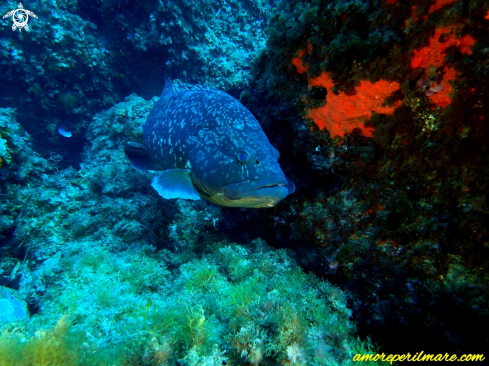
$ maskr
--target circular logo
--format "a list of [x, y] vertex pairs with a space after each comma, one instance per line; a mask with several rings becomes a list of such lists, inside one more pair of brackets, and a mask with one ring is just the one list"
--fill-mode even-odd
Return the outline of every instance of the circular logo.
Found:
[[28, 16], [27, 12], [23, 9], [17, 9], [14, 14], [13, 17], [13, 21], [16, 26], [20, 28], [22, 28], [27, 25], [28, 20]]

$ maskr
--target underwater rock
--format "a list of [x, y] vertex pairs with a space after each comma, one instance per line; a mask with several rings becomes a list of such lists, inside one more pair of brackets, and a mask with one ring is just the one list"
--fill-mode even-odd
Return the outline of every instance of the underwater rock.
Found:
[[[460, 350], [487, 349], [487, 339], [482, 331], [473, 332], [468, 323], [489, 324], [487, 292], [489, 255], [486, 244], [489, 237], [485, 223], [489, 218], [486, 202], [489, 183], [489, 171], [485, 162], [488, 152], [489, 130], [485, 122], [489, 113], [487, 74], [489, 70], [487, 54], [489, 27], [487, 2], [476, 1], [466, 8], [461, 1], [437, 1], [429, 3], [391, 1], [372, 3], [357, 1], [334, 1], [326, 3], [299, 0], [279, 3], [272, 17], [267, 50], [256, 63], [245, 104], [264, 125], [265, 131], [291, 169], [287, 173], [298, 186], [306, 187], [277, 215], [268, 218], [256, 213], [254, 219], [262, 224], [256, 230], [269, 242], [296, 248], [302, 265], [338, 283], [351, 294], [355, 318], [362, 332], [372, 334], [388, 349], [404, 352], [415, 347], [442, 352], [448, 347]], [[452, 319], [454, 311], [461, 315], [460, 321]], [[396, 331], [395, 341], [386, 335]]]
[[29, 312], [27, 308], [27, 303], [21, 298], [16, 293], [16, 291], [2, 286], [0, 286], [0, 323], [6, 324], [7, 323], [16, 321], [23, 320], [29, 316]]

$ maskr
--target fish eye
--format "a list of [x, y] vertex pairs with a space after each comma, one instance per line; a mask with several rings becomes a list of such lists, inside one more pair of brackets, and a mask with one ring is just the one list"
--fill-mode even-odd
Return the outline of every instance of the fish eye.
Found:
[[243, 163], [247, 162], [250, 158], [251, 154], [249, 153], [245, 150], [242, 150], [237, 153], [237, 158], [239, 162]]

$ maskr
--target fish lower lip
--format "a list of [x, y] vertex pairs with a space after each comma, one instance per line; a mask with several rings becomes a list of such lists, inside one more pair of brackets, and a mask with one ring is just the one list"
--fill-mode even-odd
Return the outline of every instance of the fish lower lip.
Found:
[[241, 196], [240, 199], [243, 202], [253, 203], [253, 207], [259, 208], [262, 207], [273, 207], [280, 201], [287, 196], [288, 191], [286, 186], [282, 184], [276, 184], [274, 185], [270, 185], [254, 190], [248, 192]]
[[260, 191], [260, 190], [268, 188], [281, 187], [286, 187], [286, 185], [282, 184], [270, 184], [264, 186], [258, 187], [255, 189], [253, 189], [244, 193], [241, 198], [247, 195], [249, 195], [253, 193], [254, 192]]
[[222, 188], [222, 191], [226, 197], [230, 200], [236, 200], [240, 199], [245, 196], [254, 195], [252, 196], [259, 195], [260, 190], [268, 191], [272, 191], [274, 189], [284, 189], [280, 187], [287, 187], [286, 180], [279, 177], [277, 179], [273, 179], [265, 178], [260, 181], [245, 181], [229, 185]]
[[255, 208], [261, 208], [272, 207], [274, 206], [273, 202], [267, 202], [267, 203], [256, 206], [253, 207]]

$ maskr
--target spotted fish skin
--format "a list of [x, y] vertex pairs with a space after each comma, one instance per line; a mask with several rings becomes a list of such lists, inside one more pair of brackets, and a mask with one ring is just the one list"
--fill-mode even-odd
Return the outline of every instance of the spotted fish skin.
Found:
[[[156, 102], [143, 126], [143, 135], [148, 161], [143, 164], [138, 164], [136, 154], [131, 153], [130, 149], [126, 149], [126, 153], [135, 167], [140, 168], [164, 170], [153, 182], [153, 187], [165, 198], [174, 198], [178, 197], [194, 199], [202, 198], [223, 206], [236, 207], [272, 207], [295, 190], [293, 183], [285, 177], [278, 163], [278, 151], [272, 147], [257, 120], [242, 104], [226, 93], [201, 86], [192, 86], [168, 79], [160, 99]], [[140, 152], [140, 160], [146, 159], [145, 152]]]

